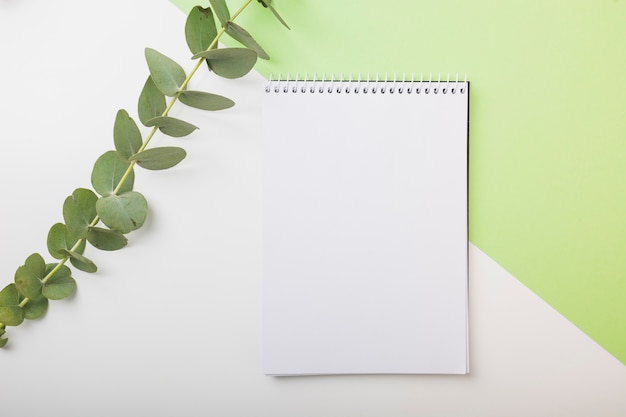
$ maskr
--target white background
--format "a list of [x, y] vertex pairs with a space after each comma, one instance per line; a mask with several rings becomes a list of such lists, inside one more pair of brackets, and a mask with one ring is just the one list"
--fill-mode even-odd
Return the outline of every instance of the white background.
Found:
[[[626, 411], [626, 368], [477, 249], [470, 249], [470, 376], [340, 376], [279, 378], [262, 376], [260, 363], [261, 163], [259, 136], [262, 78], [255, 73], [233, 82], [204, 77], [193, 84], [230, 97], [238, 103], [235, 109], [218, 113], [206, 113], [177, 107], [173, 113], [200, 126], [201, 130], [186, 139], [159, 138], [156, 144], [183, 145], [190, 155], [179, 167], [163, 172], [138, 171], [135, 189], [143, 193], [150, 203], [150, 216], [144, 228], [129, 235], [131, 244], [122, 251], [109, 253], [89, 249], [87, 253], [101, 268], [95, 275], [75, 272], [79, 287], [76, 297], [53, 303], [45, 318], [8, 329], [9, 347], [0, 352], [0, 414], [4, 416], [152, 416], [623, 416]], [[101, 153], [112, 148], [112, 123], [119, 107], [136, 115], [136, 99], [147, 75], [142, 48], [151, 46], [191, 68], [183, 36], [184, 14], [164, 0], [90, 2], [29, 0], [0, 0], [0, 201], [1, 235], [0, 268], [1, 288], [12, 281], [15, 269], [34, 251], [51, 260], [44, 245], [49, 226], [61, 220], [62, 201], [77, 187], [88, 187], [92, 164]]]

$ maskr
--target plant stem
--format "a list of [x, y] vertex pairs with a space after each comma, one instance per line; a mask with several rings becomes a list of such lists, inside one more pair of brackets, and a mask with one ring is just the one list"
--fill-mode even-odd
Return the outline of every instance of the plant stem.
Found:
[[[132, 160], [129, 166], [111, 194], [116, 196], [132, 172], [137, 162]], [[185, 90], [191, 79], [195, 74], [206, 59], [201, 57], [193, 68], [180, 87], [180, 91]], [[43, 285], [52, 278], [71, 257], [65, 257], [42, 279]], [[159, 128], [153, 127], [142, 144], [138, 152], [144, 151], [156, 133]], [[220, 38], [226, 33], [226, 25], [224, 25], [206, 50], [211, 50], [216, 48]], [[167, 116], [181, 94], [179, 90], [172, 98], [166, 108], [161, 115], [161, 117]], [[229, 22], [233, 22], [250, 4], [253, 0], [246, 0], [242, 6], [231, 16]], [[85, 239], [81, 237], [70, 250], [73, 252], [82, 244]], [[94, 227], [100, 222], [100, 218], [97, 214], [89, 225], [89, 227]], [[23, 307], [31, 300], [25, 297], [18, 306]], [[0, 329], [4, 329], [5, 325], [0, 322]]]
[[[161, 117], [167, 116], [174, 105], [178, 101], [181, 91], [185, 90], [190, 81], [195, 74], [206, 59], [201, 57], [182, 83], [178, 92], [173, 96], [168, 105], [161, 115]], [[119, 191], [132, 171], [137, 161], [132, 161], [112, 194], [116, 195]], [[224, 25], [213, 40], [207, 49], [208, 50], [215, 49], [221, 36], [226, 32], [226, 25]], [[155, 134], [158, 128], [154, 126], [153, 128], [138, 151], [139, 152], [143, 151], [147, 146]], [[246, 0], [244, 4], [232, 15], [229, 21], [230, 22], [234, 21], [245, 9], [253, 0]]]

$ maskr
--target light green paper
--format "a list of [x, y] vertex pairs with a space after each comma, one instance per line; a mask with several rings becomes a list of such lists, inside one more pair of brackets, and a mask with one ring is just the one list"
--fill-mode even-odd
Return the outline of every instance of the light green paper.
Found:
[[[470, 120], [470, 240], [626, 365], [626, 76], [626, 3], [613, 0], [536, 0], [497, 2], [485, 0], [432, 1], [394, 0], [383, 2], [356, 0], [276, 0], [273, 4], [293, 30], [287, 31], [261, 4], [254, 4], [238, 20], [269, 53], [271, 60], [255, 66], [264, 76], [329, 75], [349, 77], [384, 75], [401, 77], [405, 73], [447, 79], [447, 74], [467, 76], [472, 84]], [[186, 12], [194, 3], [187, 0], [171, 0]], [[232, 11], [239, 7], [239, 2], [228, 1]]]

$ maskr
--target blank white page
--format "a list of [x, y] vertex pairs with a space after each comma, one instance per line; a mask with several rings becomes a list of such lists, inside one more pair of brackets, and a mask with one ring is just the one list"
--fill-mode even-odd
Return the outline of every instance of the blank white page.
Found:
[[468, 83], [318, 82], [271, 82], [264, 93], [263, 176], [263, 325], [262, 358], [265, 375], [342, 374], [468, 373], [467, 342], [468, 234], [467, 215], [468, 105]]

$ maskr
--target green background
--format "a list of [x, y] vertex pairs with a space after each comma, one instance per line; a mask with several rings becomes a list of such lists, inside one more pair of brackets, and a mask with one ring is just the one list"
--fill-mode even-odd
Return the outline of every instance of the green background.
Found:
[[[626, 365], [626, 4], [616, 0], [436, 1], [390, 0], [385, 2], [357, 0], [275, 0], [274, 5], [293, 30], [288, 31], [277, 22], [269, 11], [256, 2], [238, 20], [266, 50], [272, 59], [256, 66], [265, 77], [314, 75], [364, 77], [368, 74], [401, 78], [403, 74], [446, 79], [467, 76], [472, 85], [470, 104], [470, 236], [469, 240]], [[180, 8], [186, 12], [196, 1], [172, 0]], [[233, 11], [242, 3], [228, 1]]]

